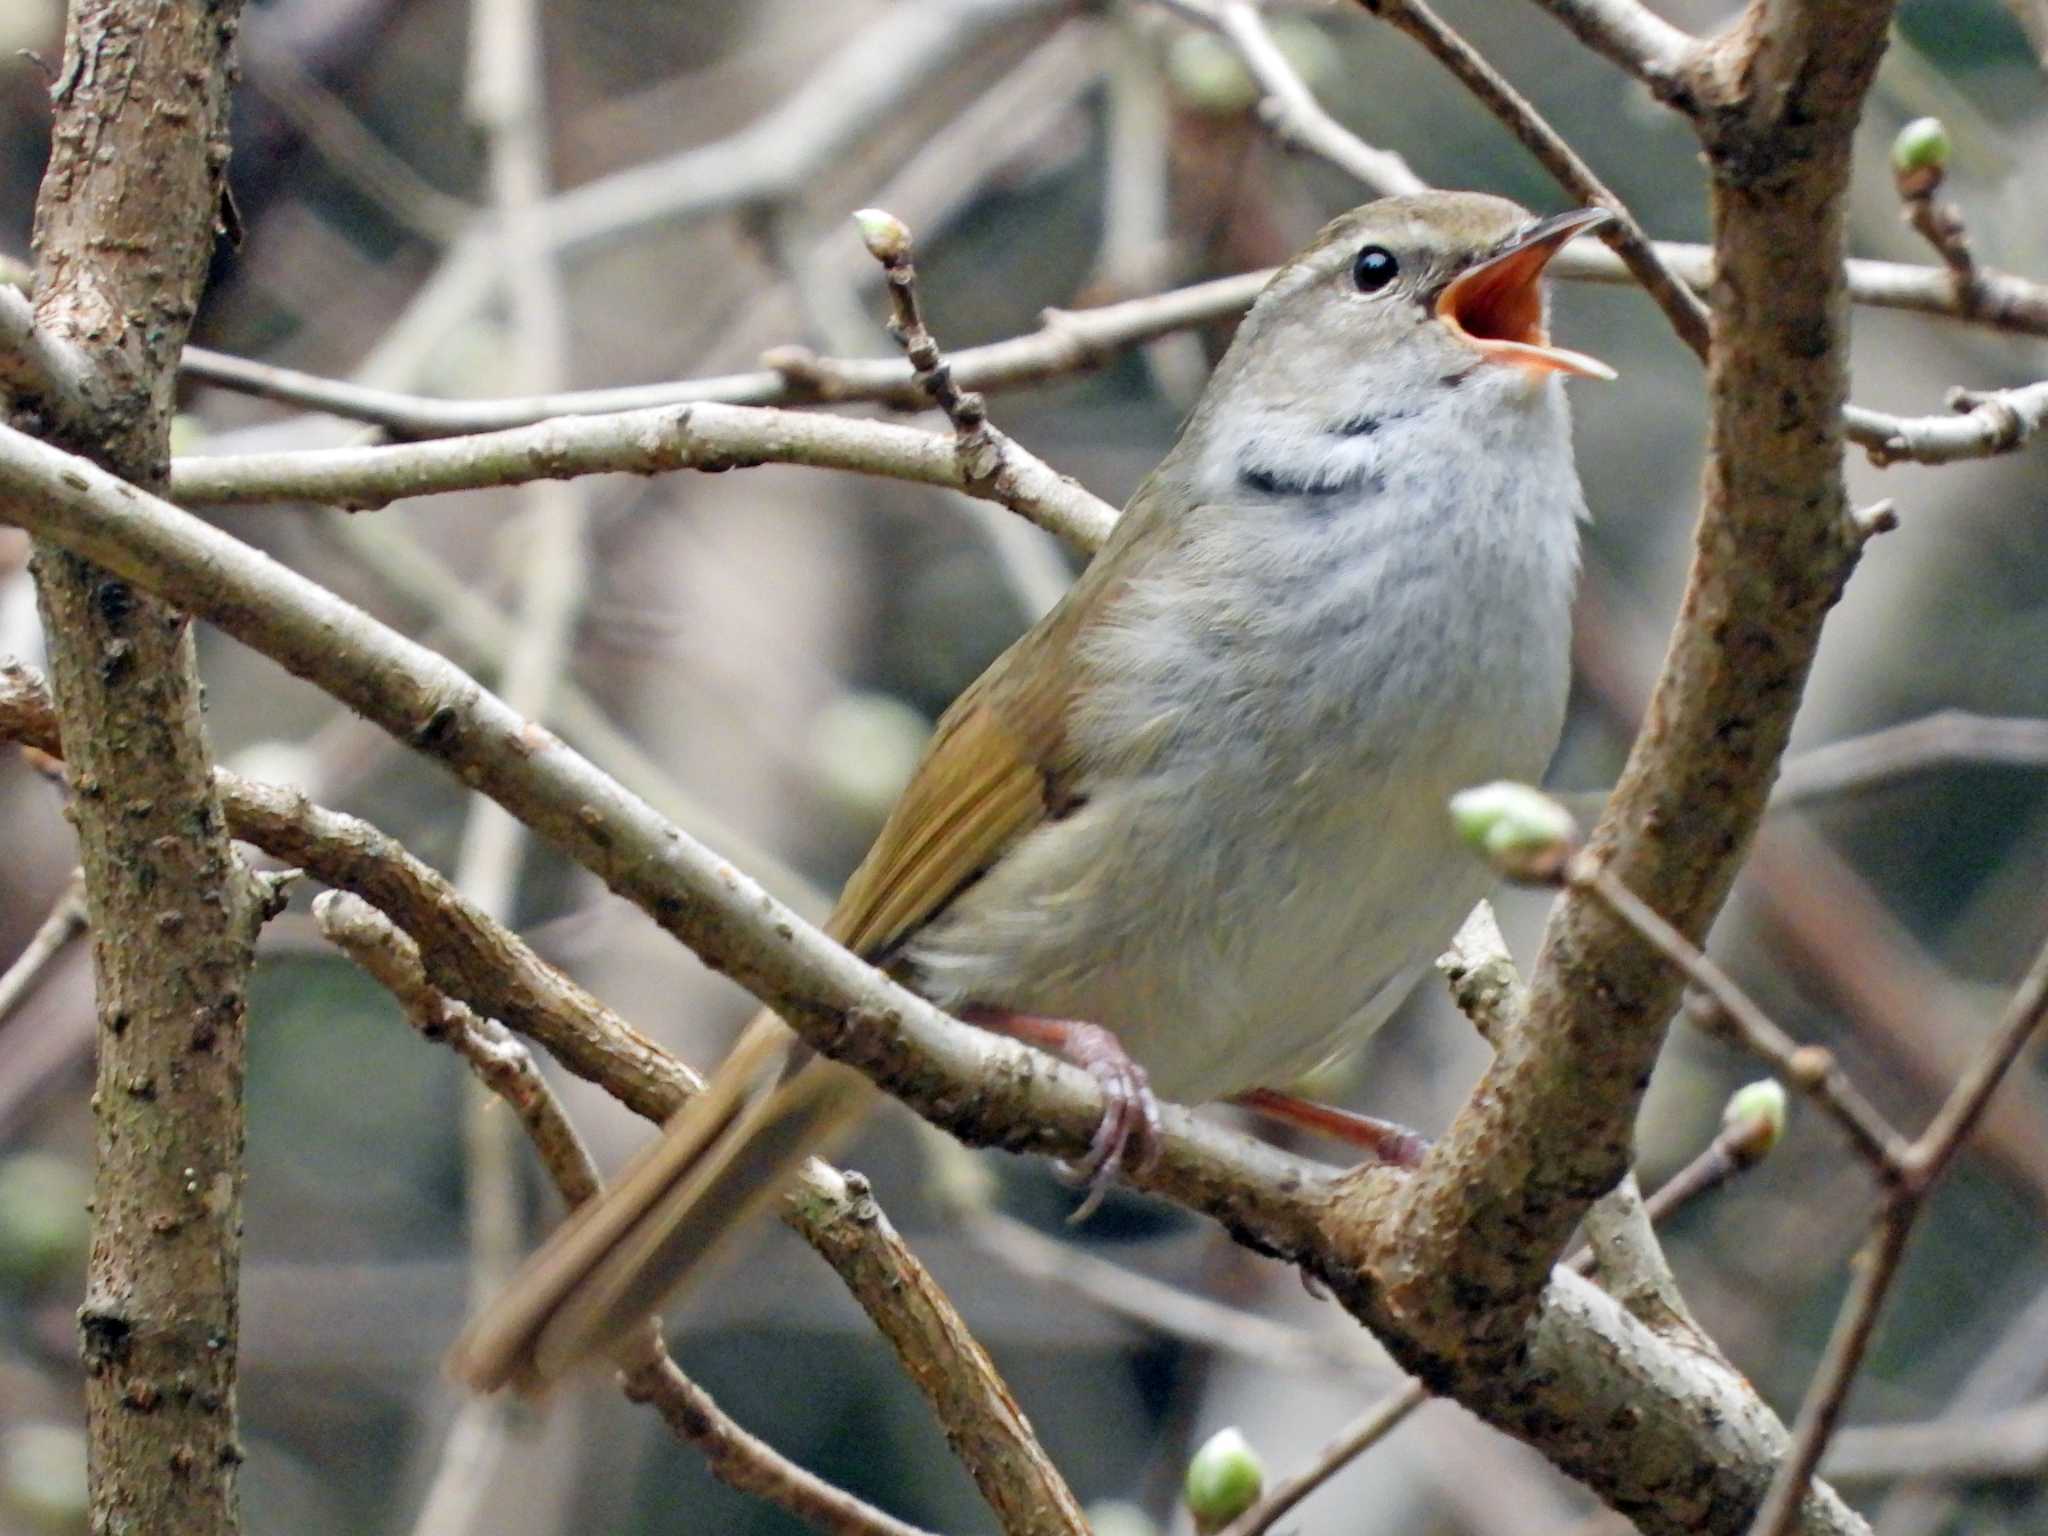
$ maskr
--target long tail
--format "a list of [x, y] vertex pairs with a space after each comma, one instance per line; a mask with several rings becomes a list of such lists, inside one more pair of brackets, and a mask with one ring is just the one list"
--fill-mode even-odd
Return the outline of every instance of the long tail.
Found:
[[856, 1072], [798, 1049], [792, 1034], [766, 1012], [751, 1023], [704, 1090], [671, 1116], [659, 1140], [634, 1157], [613, 1185], [572, 1214], [456, 1343], [448, 1361], [452, 1374], [478, 1391], [511, 1385], [528, 1394], [542, 1393], [581, 1363], [607, 1354], [701, 1268], [721, 1239], [786, 1190], [805, 1158], [829, 1144], [873, 1100], [873, 1091]]

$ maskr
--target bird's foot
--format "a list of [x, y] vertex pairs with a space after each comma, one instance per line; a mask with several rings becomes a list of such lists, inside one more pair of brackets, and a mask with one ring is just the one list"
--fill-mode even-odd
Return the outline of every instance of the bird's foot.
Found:
[[1123, 1167], [1143, 1171], [1156, 1159], [1161, 1131], [1160, 1112], [1143, 1067], [1130, 1056], [1112, 1030], [1093, 1024], [993, 1009], [975, 1009], [965, 1015], [971, 1022], [1055, 1053], [1093, 1075], [1104, 1096], [1104, 1112], [1083, 1158], [1057, 1165], [1063, 1177], [1087, 1188], [1087, 1195], [1068, 1221], [1079, 1224], [1096, 1210]]
[[1430, 1146], [1428, 1139], [1404, 1126], [1268, 1089], [1252, 1089], [1232, 1097], [1232, 1103], [1266, 1116], [1364, 1150], [1374, 1162], [1405, 1168], [1417, 1166]]

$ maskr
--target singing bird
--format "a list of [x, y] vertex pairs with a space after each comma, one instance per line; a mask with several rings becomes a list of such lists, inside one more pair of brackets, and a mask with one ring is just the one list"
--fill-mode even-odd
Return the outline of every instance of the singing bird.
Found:
[[[1264, 286], [1167, 456], [1134, 494], [1106, 544], [1061, 602], [999, 657], [943, 716], [917, 771], [830, 916], [831, 935], [957, 1016], [1068, 1054], [1104, 1082], [1106, 1111], [1086, 1165], [1099, 1181], [1147, 1147], [1157, 1095], [1190, 1102], [1246, 1096], [1285, 1110], [1277, 1089], [1365, 1038], [1389, 1015], [1489, 884], [1488, 871], [1455, 844], [1444, 803], [1461, 786], [1542, 774], [1562, 728], [1582, 500], [1562, 379], [1614, 377], [1603, 363], [1549, 342], [1544, 269], [1562, 245], [1610, 217], [1596, 208], [1543, 218], [1488, 194], [1431, 193], [1378, 200], [1337, 218]], [[455, 1347], [453, 1369], [476, 1388], [543, 1389], [583, 1359], [604, 1355], [875, 1098], [859, 1074], [808, 1051], [770, 1014], [747, 1029], [712, 1081], [598, 1199], [577, 1210]]]

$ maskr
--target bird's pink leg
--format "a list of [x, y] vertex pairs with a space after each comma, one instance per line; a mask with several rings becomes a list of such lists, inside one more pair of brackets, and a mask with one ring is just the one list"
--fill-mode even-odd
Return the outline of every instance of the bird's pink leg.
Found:
[[1143, 1067], [1131, 1057], [1113, 1032], [1100, 1025], [976, 1006], [961, 1013], [971, 1023], [1050, 1051], [1088, 1071], [1101, 1087], [1105, 1109], [1084, 1158], [1064, 1168], [1077, 1181], [1087, 1184], [1088, 1193], [1070, 1221], [1081, 1222], [1098, 1207], [1120, 1168], [1127, 1165], [1143, 1170], [1156, 1156], [1161, 1127], [1158, 1105]]
[[1430, 1145], [1426, 1138], [1400, 1125], [1269, 1089], [1253, 1089], [1233, 1096], [1231, 1102], [1250, 1110], [1363, 1150], [1375, 1161], [1402, 1167], [1417, 1166]]

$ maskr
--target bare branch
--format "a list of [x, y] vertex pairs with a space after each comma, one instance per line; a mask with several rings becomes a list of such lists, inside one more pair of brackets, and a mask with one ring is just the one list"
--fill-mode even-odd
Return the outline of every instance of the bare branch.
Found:
[[84, 353], [75, 345], [36, 323], [31, 302], [24, 290], [0, 282], [0, 393], [11, 419], [20, 425], [33, 419], [43, 421], [48, 429], [69, 432], [81, 431], [91, 412], [92, 370]]
[[[926, 403], [908, 364], [900, 360], [822, 358], [793, 346], [771, 352], [762, 370], [721, 377], [497, 399], [453, 400], [369, 387], [194, 347], [184, 352], [183, 374], [199, 382], [374, 424], [403, 439], [500, 430], [566, 415], [595, 415], [698, 402], [770, 405], [869, 401], [912, 410]], [[952, 353], [953, 376], [961, 386], [992, 392], [1023, 387], [1100, 366], [1122, 350], [1186, 328], [1226, 321], [1243, 312], [1272, 273], [1262, 270], [1086, 310], [1050, 310], [1036, 332]], [[1948, 274], [1937, 268], [1851, 258], [1845, 265], [1850, 295], [1857, 304], [1972, 322], [2015, 334], [2048, 335], [2048, 288], [2008, 274], [1979, 271], [1977, 310], [1966, 316], [1958, 306]], [[1550, 269], [1566, 278], [1605, 283], [1636, 281], [1611, 250], [1579, 242], [1558, 255]], [[1696, 294], [1712, 279], [1708, 247], [1660, 242], [1654, 248], [1659, 259]], [[1864, 435], [1876, 438], [1880, 416], [1864, 414]]]
[[1664, 21], [1637, 0], [1535, 0], [1539, 7], [1553, 15], [1587, 46], [1651, 88], [1660, 97], [1670, 94], [1693, 61], [1700, 43], [1692, 35]]
[[1883, 1181], [1896, 1180], [1907, 1156], [1908, 1144], [1843, 1073], [1829, 1052], [1818, 1046], [1799, 1046], [1748, 997], [1731, 977], [1592, 857], [1580, 854], [1567, 869], [1566, 885], [1590, 893], [1669, 961], [1698, 989], [1705, 1006], [1692, 1010], [1696, 1021], [1710, 1031], [1728, 1034], [1806, 1093], [1840, 1126], [1851, 1145]]
[[857, 1174], [841, 1174], [815, 1164], [791, 1200], [805, 1236], [833, 1268], [892, 1345], [911, 1380], [927, 1398], [951, 1445], [1009, 1536], [1088, 1536], [1084, 1513], [979, 1342], [874, 1201], [866, 1180]]
[[1430, 1399], [1427, 1387], [1412, 1379], [1376, 1401], [1323, 1448], [1306, 1467], [1276, 1483], [1256, 1504], [1218, 1532], [1216, 1536], [1262, 1536], [1337, 1472], [1368, 1451]]
[[2048, 769], [2048, 720], [2025, 717], [1987, 717], [1960, 710], [1942, 710], [1924, 717], [1812, 748], [1788, 758], [1772, 792], [1770, 808], [1773, 813], [1832, 798], [1851, 795], [1935, 769], [1975, 764]]
[[1952, 388], [1947, 401], [1957, 414], [1945, 417], [1902, 418], [1854, 406], [1844, 408], [1849, 435], [1867, 449], [1872, 462], [1881, 465], [1901, 461], [1937, 464], [1993, 456], [2019, 449], [2037, 433], [2048, 418], [2048, 381], [2012, 389], [1983, 392]]
[[2048, 945], [2043, 946], [2017, 989], [1999, 1026], [1908, 1155], [1908, 1171], [1916, 1188], [1924, 1190], [1940, 1177], [1981, 1119], [1994, 1092], [2048, 1016]]
[[[177, 1536], [232, 1536], [238, 1527], [238, 1385], [247, 995], [256, 938], [275, 888], [249, 876], [226, 835], [214, 787], [190, 625], [152, 595], [62, 549], [39, 544], [30, 563], [67, 750], [70, 804], [91, 921], [95, 1016], [94, 1173], [90, 1250], [78, 1319], [86, 1413], [89, 1523]], [[62, 85], [50, 93], [49, 159], [36, 200], [34, 325], [25, 331], [22, 295], [0, 288], [0, 357], [10, 391], [40, 395], [11, 419], [92, 456], [125, 480], [160, 488], [168, 455], [175, 365], [198, 307], [224, 206], [237, 0], [167, 6], [140, 0], [76, 0], [68, 7]], [[0, 490], [0, 522], [14, 519], [13, 495]]]
[[1847, 1396], [1876, 1327], [1877, 1318], [1897, 1272], [1913, 1224], [1910, 1200], [1890, 1199], [1875, 1232], [1856, 1262], [1849, 1295], [1844, 1301], [1821, 1364], [1809, 1386], [1794, 1427], [1793, 1447], [1775, 1475], [1768, 1495], [1751, 1528], [1751, 1536], [1789, 1536], [1799, 1517], [1800, 1507], [1846, 1403]]
[[713, 1473], [729, 1485], [773, 1503], [828, 1536], [929, 1536], [921, 1530], [860, 1501], [827, 1481], [783, 1461], [773, 1449], [731, 1421], [704, 1390], [686, 1377], [668, 1357], [657, 1331], [650, 1325], [642, 1345], [642, 1359], [625, 1365], [620, 1385], [630, 1400], [651, 1406], [678, 1438], [700, 1450]]
[[1040, 526], [1083, 547], [1095, 547], [1115, 520], [1115, 510], [1018, 448], [983, 478], [983, 464], [963, 462], [952, 437], [899, 425], [761, 408], [704, 404], [630, 412], [608, 417], [562, 418], [504, 432], [410, 444], [177, 461], [171, 494], [194, 504], [238, 504], [252, 501], [308, 500], [361, 509], [432, 492], [518, 484], [607, 472], [654, 474], [685, 468], [720, 471], [778, 462], [836, 468], [941, 486], [1007, 505]]
[[82, 874], [73, 873], [28, 942], [0, 976], [0, 1022], [4, 1022], [17, 1003], [30, 992], [42, 971], [69, 943], [86, 929], [87, 921]]

